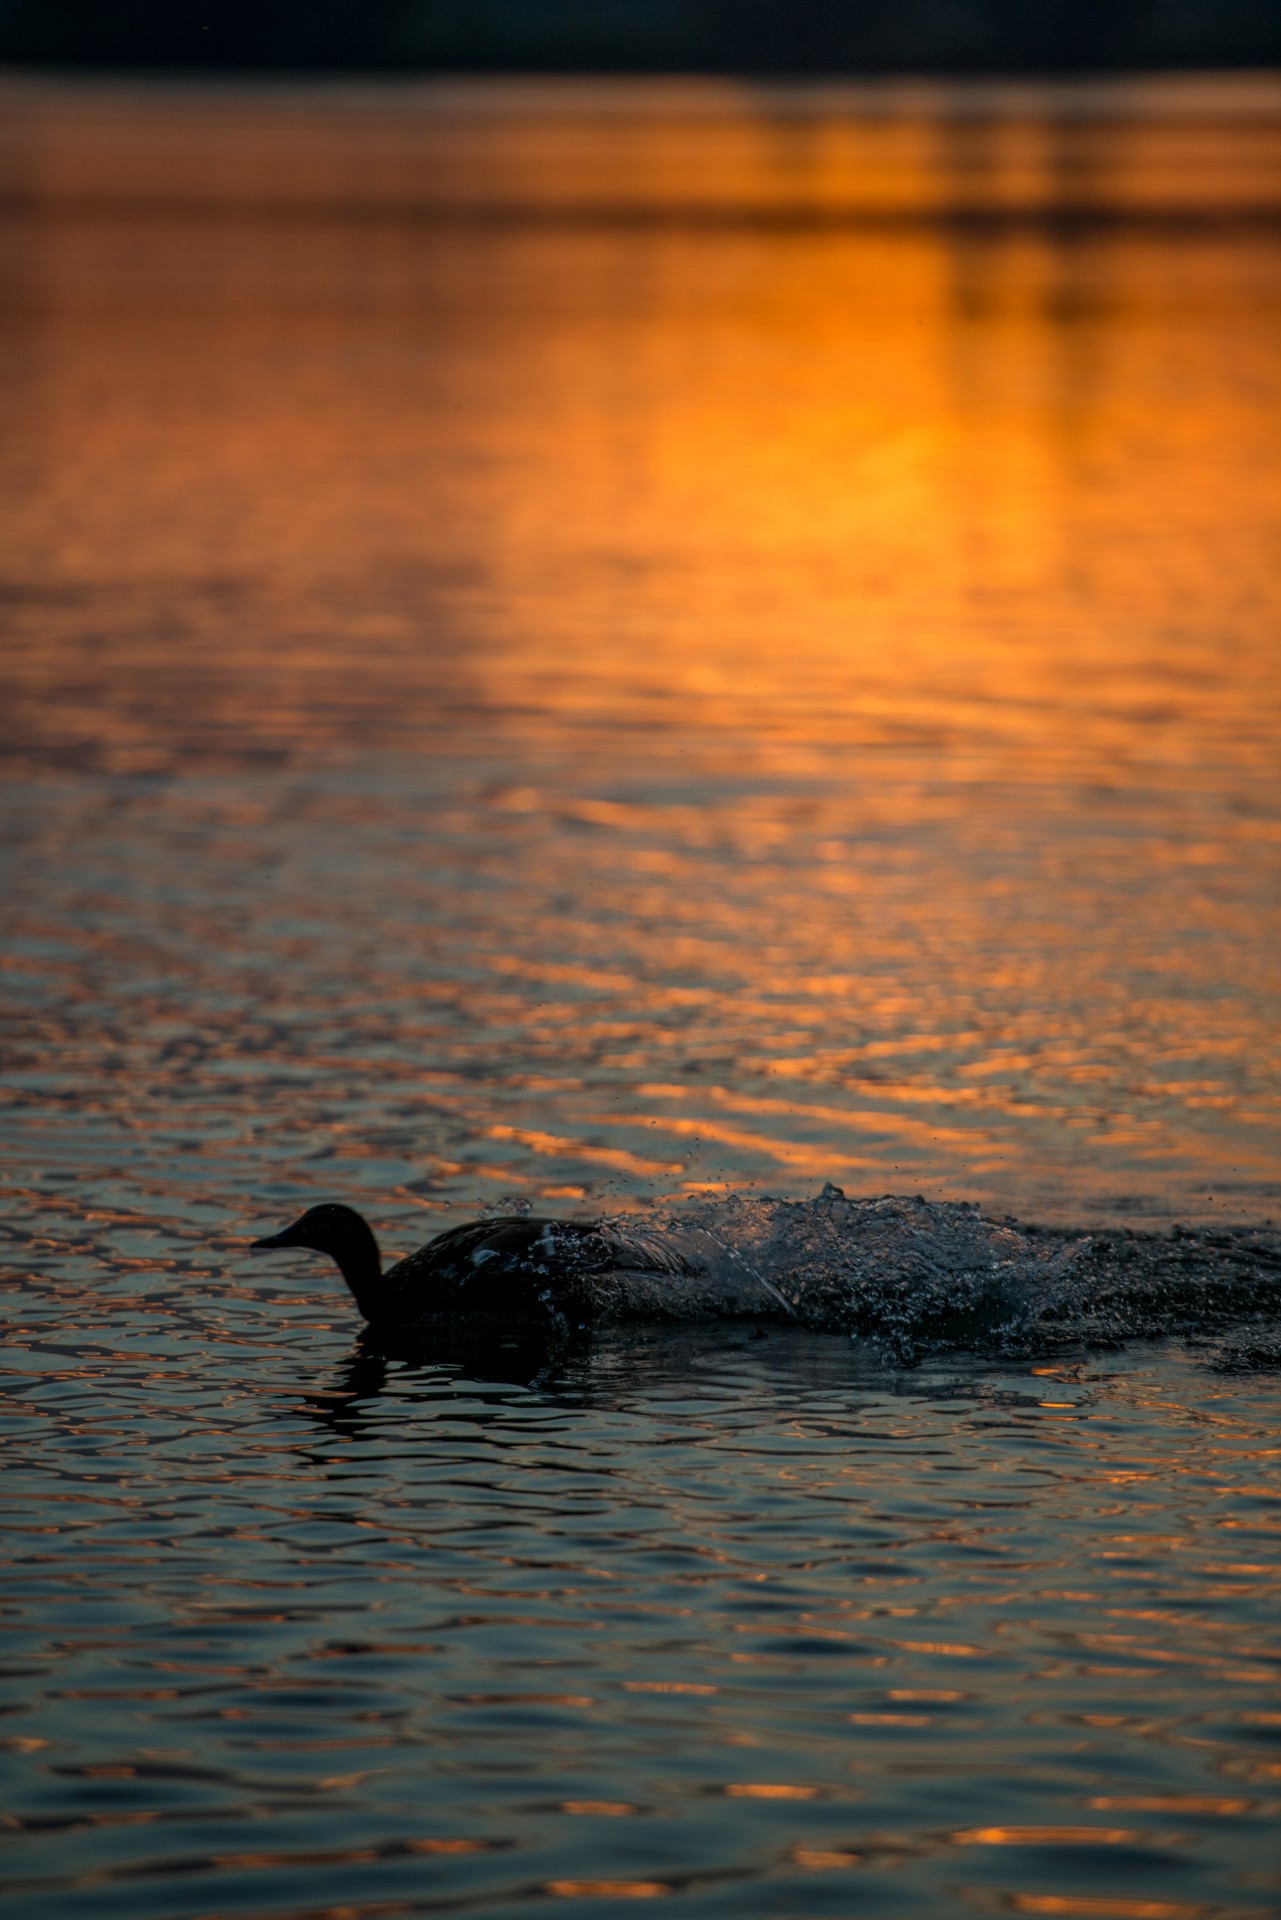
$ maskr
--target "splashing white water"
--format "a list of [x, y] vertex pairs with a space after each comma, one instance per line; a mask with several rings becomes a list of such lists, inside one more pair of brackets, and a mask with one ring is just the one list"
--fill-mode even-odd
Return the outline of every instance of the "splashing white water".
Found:
[[667, 1242], [685, 1264], [686, 1272], [618, 1276], [611, 1305], [623, 1317], [710, 1318], [785, 1314], [816, 1328], [868, 1338], [900, 1361], [956, 1347], [1006, 1353], [1173, 1333], [1193, 1334], [1245, 1321], [1269, 1321], [1281, 1311], [1281, 1241], [1265, 1231], [1175, 1233], [1172, 1237], [1054, 1233], [984, 1217], [974, 1205], [892, 1196], [853, 1200], [831, 1186], [810, 1202], [741, 1195], [700, 1203], [647, 1224], [646, 1243]]

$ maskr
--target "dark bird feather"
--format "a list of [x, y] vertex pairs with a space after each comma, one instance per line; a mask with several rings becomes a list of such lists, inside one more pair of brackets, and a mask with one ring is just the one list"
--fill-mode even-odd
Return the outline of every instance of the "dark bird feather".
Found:
[[336, 1260], [364, 1318], [373, 1324], [412, 1325], [440, 1317], [466, 1315], [526, 1323], [557, 1318], [580, 1325], [611, 1305], [610, 1275], [631, 1271], [677, 1275], [690, 1271], [679, 1253], [659, 1236], [613, 1224], [523, 1216], [494, 1217], [450, 1229], [383, 1271], [376, 1239], [360, 1213], [339, 1203], [313, 1207], [281, 1233], [253, 1242], [255, 1249], [309, 1248]]

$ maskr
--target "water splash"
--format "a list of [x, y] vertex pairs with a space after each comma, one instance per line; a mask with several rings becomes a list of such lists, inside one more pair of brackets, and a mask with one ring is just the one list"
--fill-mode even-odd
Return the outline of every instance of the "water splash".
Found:
[[[1052, 1231], [985, 1216], [973, 1204], [894, 1196], [852, 1199], [830, 1184], [818, 1198], [802, 1201], [739, 1195], [700, 1203], [654, 1220], [645, 1238], [667, 1237], [691, 1270], [683, 1275], [624, 1276], [611, 1304], [624, 1317], [709, 1318], [782, 1313], [816, 1329], [865, 1338], [901, 1364], [954, 1348], [1007, 1356], [1175, 1334], [1191, 1337], [1255, 1321], [1265, 1328], [1281, 1313], [1281, 1236], [1264, 1229], [1175, 1231], [1170, 1236]], [[1256, 1329], [1252, 1346], [1268, 1344]]]

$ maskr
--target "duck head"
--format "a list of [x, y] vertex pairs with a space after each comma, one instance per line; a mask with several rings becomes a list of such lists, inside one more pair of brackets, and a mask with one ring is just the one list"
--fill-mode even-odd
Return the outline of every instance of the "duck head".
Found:
[[309, 1249], [333, 1257], [366, 1319], [371, 1318], [381, 1276], [381, 1258], [373, 1232], [361, 1215], [351, 1208], [336, 1202], [312, 1207], [297, 1220], [277, 1234], [254, 1241], [251, 1250]]

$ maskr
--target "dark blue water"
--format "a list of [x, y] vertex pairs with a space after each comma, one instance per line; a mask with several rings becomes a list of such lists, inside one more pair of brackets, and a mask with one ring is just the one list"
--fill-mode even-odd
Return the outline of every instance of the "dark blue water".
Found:
[[529, 1901], [665, 1898], [691, 1913], [938, 1913], [960, 1903], [997, 1911], [1194, 1915], [1274, 1912], [1281, 1725], [1275, 1631], [1280, 1487], [1273, 1379], [1213, 1376], [1175, 1349], [1008, 1371], [964, 1361], [895, 1374], [831, 1335], [699, 1328], [617, 1334], [536, 1385], [363, 1352], [339, 1320], [332, 1287], [249, 1286], [225, 1269], [152, 1270], [24, 1288], [7, 1354], [6, 1796], [10, 1874], [33, 1913], [174, 1915], [515, 1911]]

